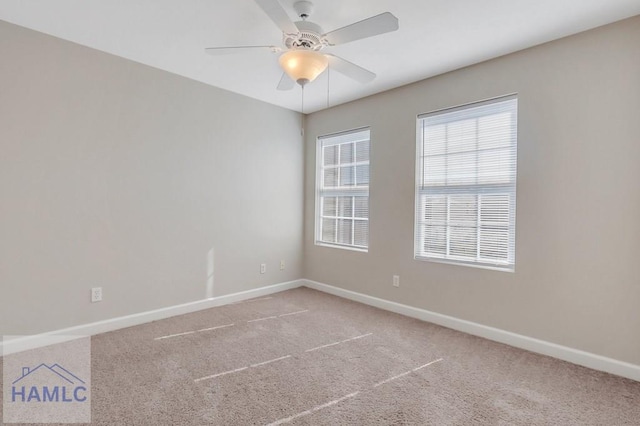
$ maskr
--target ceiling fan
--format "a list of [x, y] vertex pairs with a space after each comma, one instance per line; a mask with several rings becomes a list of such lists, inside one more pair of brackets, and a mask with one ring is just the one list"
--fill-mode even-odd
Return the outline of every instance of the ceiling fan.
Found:
[[319, 25], [307, 20], [313, 11], [313, 4], [309, 1], [296, 1], [293, 6], [301, 21], [292, 22], [278, 0], [254, 0], [258, 5], [283, 32], [283, 47], [271, 45], [212, 47], [204, 50], [209, 54], [218, 55], [267, 49], [276, 54], [283, 52], [279, 58], [279, 62], [284, 71], [277, 90], [291, 90], [296, 82], [302, 86], [312, 81], [329, 66], [334, 70], [361, 83], [371, 82], [376, 76], [374, 73], [337, 56], [322, 52], [325, 48], [397, 30], [399, 27], [398, 20], [393, 14], [386, 12], [326, 33]]

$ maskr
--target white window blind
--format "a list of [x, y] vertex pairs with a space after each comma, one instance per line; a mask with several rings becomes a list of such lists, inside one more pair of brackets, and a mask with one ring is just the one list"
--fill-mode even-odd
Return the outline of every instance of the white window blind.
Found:
[[515, 260], [516, 164], [517, 156], [517, 98], [515, 95], [426, 114], [418, 117], [415, 230], [415, 259], [438, 260], [510, 270], [514, 270]]
[[316, 244], [367, 250], [369, 237], [369, 165], [370, 133], [369, 129], [361, 129], [352, 131], [320, 137], [317, 142], [316, 217]]

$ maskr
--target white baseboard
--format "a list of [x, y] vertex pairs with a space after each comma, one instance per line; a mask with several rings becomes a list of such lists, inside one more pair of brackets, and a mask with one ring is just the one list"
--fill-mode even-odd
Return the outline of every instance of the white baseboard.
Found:
[[115, 318], [43, 333], [38, 335], [18, 337], [0, 342], [0, 355], [6, 355], [71, 340], [82, 337], [90, 336], [120, 329], [188, 313], [263, 296], [299, 287], [304, 284], [304, 280], [296, 280], [264, 287], [187, 303]]
[[317, 290], [379, 308], [439, 325], [533, 352], [549, 356], [593, 369], [640, 381], [640, 366], [549, 342], [468, 321], [445, 315], [351, 291], [325, 284], [309, 280], [303, 280], [305, 286]]
[[379, 308], [477, 336], [566, 361], [597, 370], [640, 381], [640, 366], [514, 333], [418, 308], [378, 298], [310, 280], [300, 279], [236, 293], [135, 314], [43, 333], [38, 335], [20, 337], [0, 342], [0, 355], [6, 355], [74, 339], [80, 337], [90, 336], [188, 313], [241, 301], [303, 286]]

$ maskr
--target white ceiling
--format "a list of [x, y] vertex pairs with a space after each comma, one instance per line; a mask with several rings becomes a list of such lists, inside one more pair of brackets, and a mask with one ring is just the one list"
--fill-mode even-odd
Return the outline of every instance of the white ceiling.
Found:
[[[329, 31], [386, 11], [399, 18], [400, 27], [398, 31], [333, 47], [326, 50], [377, 73], [377, 77], [372, 83], [360, 84], [333, 71], [328, 82], [326, 72], [305, 88], [304, 113], [311, 112], [366, 96], [612, 22], [640, 14], [640, 0], [315, 0], [315, 12], [309, 19]], [[301, 107], [300, 87], [288, 92], [276, 91], [281, 74], [276, 55], [267, 51], [214, 57], [204, 53], [204, 47], [238, 45], [281, 45], [282, 33], [253, 0], [0, 0], [0, 19], [171, 72], [273, 104], [299, 111]], [[293, 20], [297, 20], [292, 5], [296, 0], [279, 0]]]

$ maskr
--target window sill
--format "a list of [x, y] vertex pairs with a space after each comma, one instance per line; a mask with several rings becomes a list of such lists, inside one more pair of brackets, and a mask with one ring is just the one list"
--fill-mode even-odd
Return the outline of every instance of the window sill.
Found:
[[334, 248], [352, 251], [364, 253], [368, 253], [368, 248], [362, 248], [350, 246], [335, 244], [320, 242], [316, 241], [314, 244], [317, 246], [330, 248]]
[[497, 271], [515, 273], [515, 265], [503, 265], [490, 264], [467, 262], [458, 260], [434, 258], [428, 257], [414, 256], [414, 260], [430, 262], [447, 264], [452, 265], [463, 266], [475, 268], [485, 269]]

